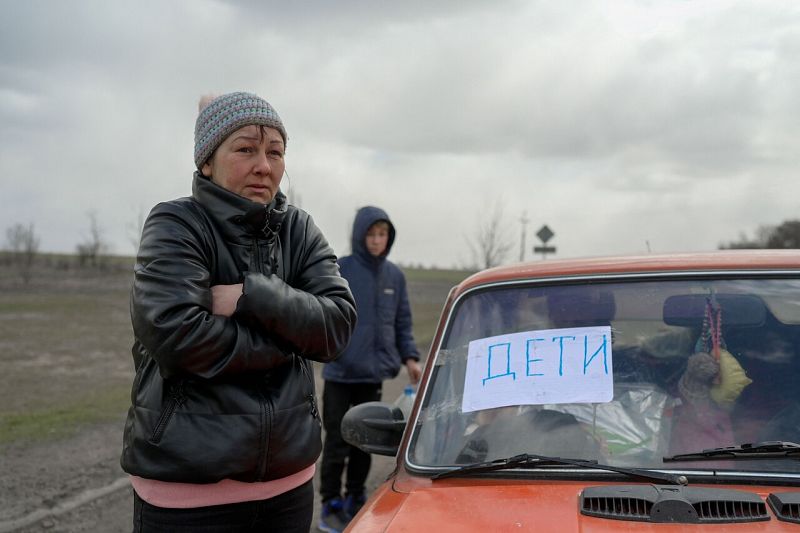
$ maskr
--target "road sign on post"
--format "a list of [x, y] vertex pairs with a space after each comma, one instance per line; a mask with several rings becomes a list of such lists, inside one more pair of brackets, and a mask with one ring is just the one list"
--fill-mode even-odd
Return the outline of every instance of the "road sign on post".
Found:
[[534, 246], [533, 250], [535, 254], [536, 253], [541, 253], [543, 260], [546, 259], [546, 254], [556, 252], [556, 246], [547, 246], [547, 242], [555, 235], [553, 231], [545, 224], [539, 230], [536, 234], [538, 238], [542, 241], [542, 246]]
[[546, 244], [554, 235], [553, 231], [545, 224], [539, 230], [536, 235], [542, 242]]

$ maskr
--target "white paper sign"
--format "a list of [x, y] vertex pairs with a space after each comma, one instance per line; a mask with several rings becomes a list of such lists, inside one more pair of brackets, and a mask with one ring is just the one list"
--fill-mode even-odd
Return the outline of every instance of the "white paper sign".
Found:
[[470, 342], [469, 347], [462, 408], [463, 412], [513, 405], [576, 403], [600, 403], [612, 401], [613, 385], [611, 333], [609, 326], [590, 327], [541, 330], [484, 338]]

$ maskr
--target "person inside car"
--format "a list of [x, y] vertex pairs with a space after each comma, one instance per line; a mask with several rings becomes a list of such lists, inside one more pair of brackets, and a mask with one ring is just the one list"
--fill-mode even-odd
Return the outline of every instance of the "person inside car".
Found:
[[800, 378], [797, 368], [798, 356], [797, 348], [800, 344], [800, 332], [798, 326], [781, 323], [772, 313], [768, 312], [763, 326], [737, 332], [728, 336], [728, 343], [730, 350], [740, 362], [752, 381], [736, 400], [732, 410], [732, 419], [737, 442], [754, 442], [764, 440], [798, 440], [800, 430], [787, 431], [793, 421], [797, 421], [795, 396], [792, 392]]

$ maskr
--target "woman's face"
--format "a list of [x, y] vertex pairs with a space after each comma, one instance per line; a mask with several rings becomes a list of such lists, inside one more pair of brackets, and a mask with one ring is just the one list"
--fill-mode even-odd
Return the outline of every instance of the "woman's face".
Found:
[[241, 128], [230, 135], [222, 142], [202, 168], [202, 172], [223, 188], [258, 203], [267, 204], [273, 199], [278, 190], [285, 168], [284, 154], [285, 148], [283, 138], [277, 129], [253, 125], [249, 125]]

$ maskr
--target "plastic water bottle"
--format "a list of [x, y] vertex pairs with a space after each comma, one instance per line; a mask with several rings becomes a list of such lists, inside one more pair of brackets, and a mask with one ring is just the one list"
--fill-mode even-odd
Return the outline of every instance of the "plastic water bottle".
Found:
[[412, 384], [408, 384], [404, 389], [402, 394], [395, 400], [394, 405], [402, 411], [405, 420], [409, 419], [416, 395], [416, 391]]

